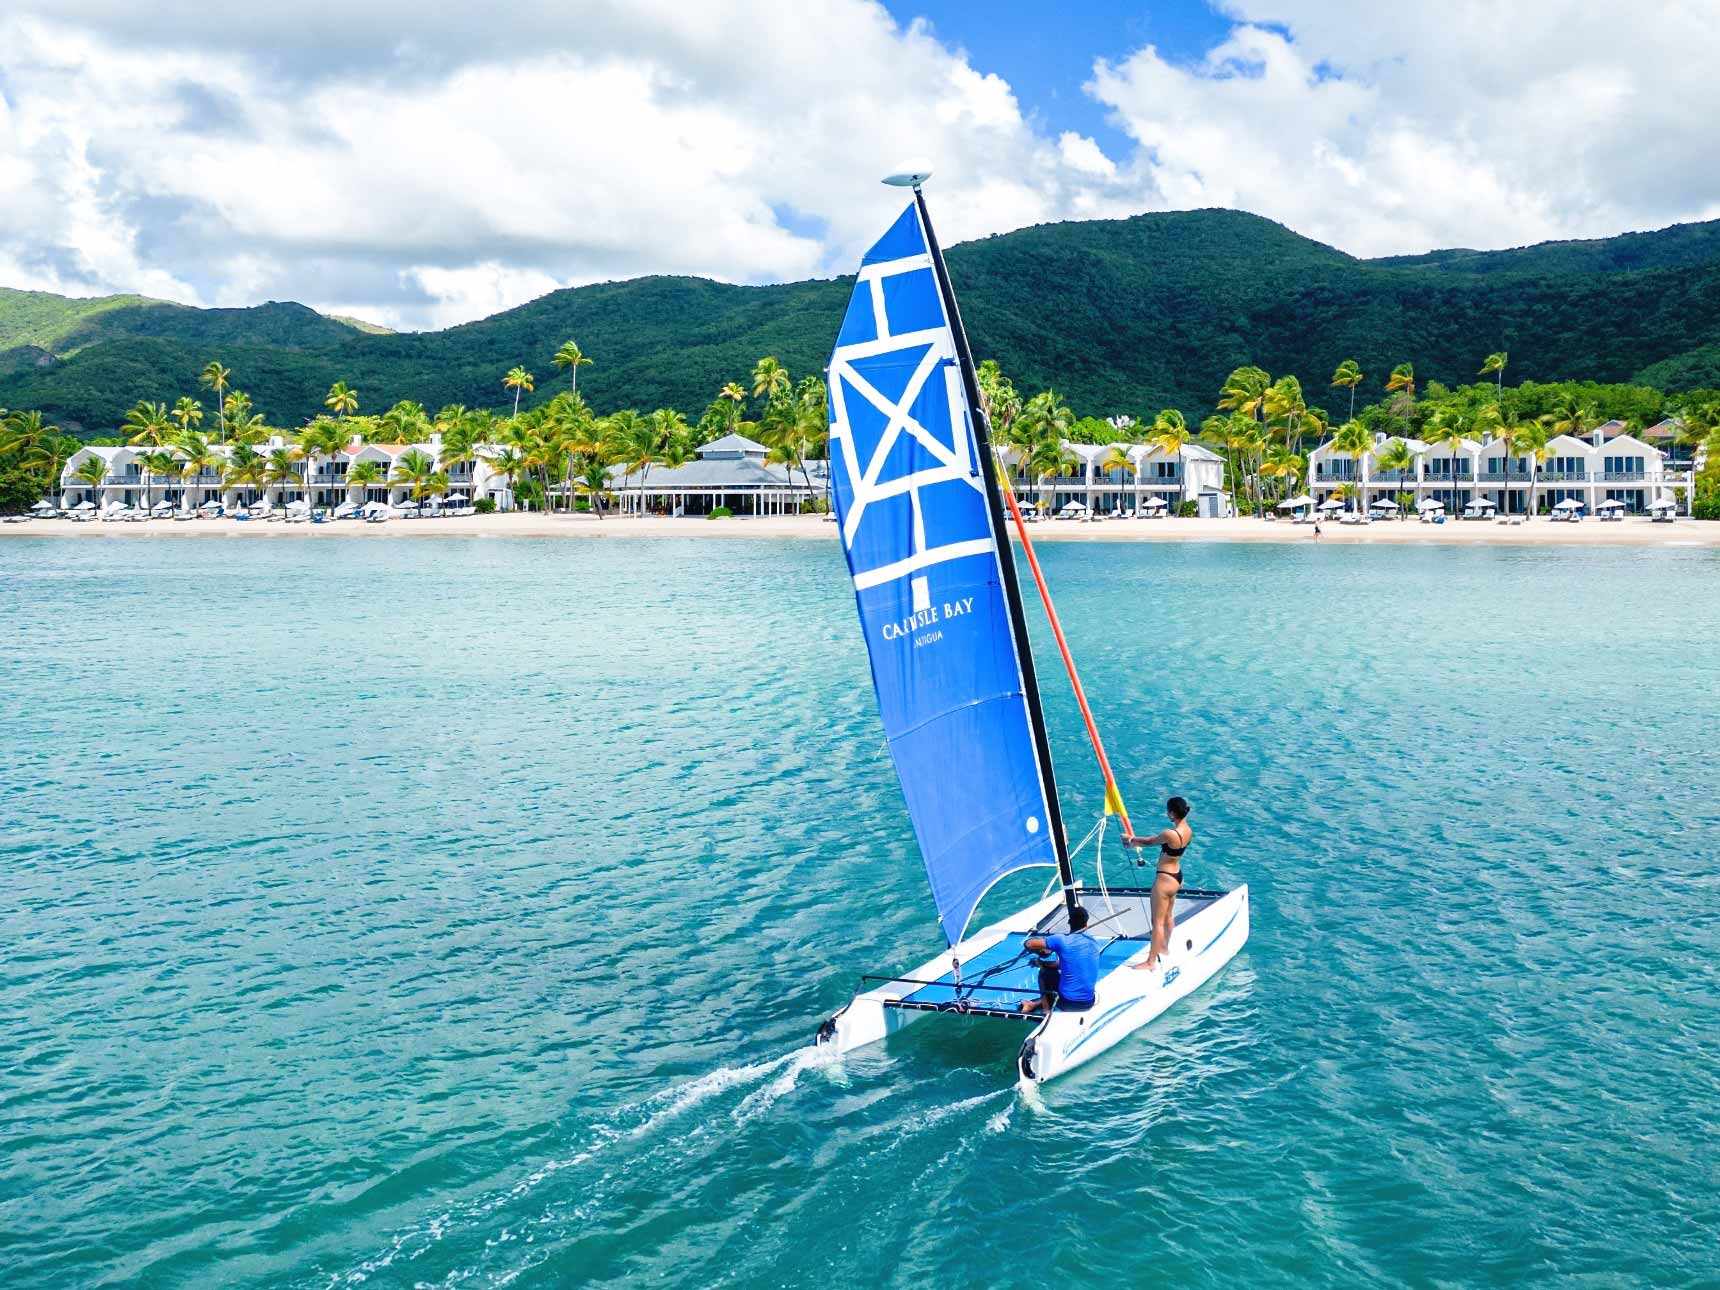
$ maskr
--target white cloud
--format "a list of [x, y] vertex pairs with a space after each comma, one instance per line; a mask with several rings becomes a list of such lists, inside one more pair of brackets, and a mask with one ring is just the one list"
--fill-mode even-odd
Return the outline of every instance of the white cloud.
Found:
[[1205, 58], [1184, 65], [1148, 48], [1094, 70], [1087, 88], [1134, 146], [1120, 149], [1073, 130], [1046, 131], [1005, 81], [917, 24], [898, 26], [874, 0], [523, 0], [507, 6], [391, 0], [240, 0], [212, 24], [201, 0], [11, 0], [0, 22], [0, 282], [79, 293], [134, 289], [200, 304], [292, 298], [402, 326], [440, 325], [496, 311], [556, 286], [648, 273], [702, 274], [742, 282], [844, 272], [900, 200], [874, 182], [906, 155], [937, 160], [933, 202], [947, 242], [1046, 221], [1218, 204], [1252, 209], [1359, 255], [1595, 235], [1720, 214], [1711, 180], [1720, 165], [1708, 124], [1720, 114], [1720, 86], [1707, 71], [1720, 47], [1720, 6], [1672, 1], [1621, 17], [1561, 0], [1372, 3], [1367, 0], [1221, 0], [1236, 26]]
[[[917, 24], [901, 29], [871, 0], [725, 0], [690, 7], [664, 0], [623, 5], [525, 6], [476, 22], [474, 5], [427, 12], [386, 2], [367, 5], [331, 67], [302, 33], [325, 28], [301, 5], [284, 25], [278, 7], [243, 7], [211, 33], [185, 5], [170, 5], [149, 24], [118, 4], [70, 0], [0, 24], [14, 128], [0, 136], [0, 166], [29, 167], [31, 200], [0, 195], [0, 269], [42, 258], [38, 279], [64, 290], [152, 289], [193, 303], [246, 303], [261, 293], [352, 309], [400, 326], [436, 325], [515, 304], [553, 286], [650, 273], [700, 274], [744, 282], [845, 272], [900, 201], [875, 181], [905, 154], [938, 156], [941, 223], [950, 241], [1091, 210], [1086, 174], [1033, 132], [1005, 81], [974, 68]], [[48, 226], [30, 217], [36, 199], [69, 214]], [[422, 76], [372, 75], [408, 65]], [[355, 45], [374, 61], [353, 64]]]
[[1412, 0], [1387, 6], [1364, 0], [1226, 0], [1222, 8], [1243, 22], [1202, 61], [1181, 67], [1148, 47], [1114, 65], [1098, 63], [1088, 91], [1113, 110], [1115, 123], [1141, 145], [1141, 181], [1176, 206], [1215, 204], [1245, 207], [1359, 255], [1397, 253], [1454, 245], [1491, 248], [1553, 238], [1600, 236], [1720, 213], [1711, 178], [1720, 160], [1710, 123], [1720, 112], [1720, 86], [1707, 69], [1720, 48], [1720, 6], [1678, 3], [1624, 7], [1527, 0], [1509, 5], [1458, 0]]

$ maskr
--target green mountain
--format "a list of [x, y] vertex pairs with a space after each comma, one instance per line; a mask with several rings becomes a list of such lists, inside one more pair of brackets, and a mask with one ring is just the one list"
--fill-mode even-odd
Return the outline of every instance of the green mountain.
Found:
[[[1468, 382], [1489, 350], [1510, 351], [1509, 380], [1652, 381], [1667, 389], [1720, 386], [1720, 222], [1498, 252], [1450, 251], [1369, 261], [1355, 258], [1245, 212], [1206, 210], [1034, 227], [957, 246], [948, 257], [977, 354], [997, 358], [1025, 392], [1055, 385], [1082, 414], [1149, 413], [1173, 405], [1196, 417], [1209, 411], [1225, 373], [1246, 362], [1301, 377], [1314, 402], [1340, 359], [1356, 357], [1369, 377], [1361, 395], [1375, 395], [1393, 363], [1413, 360], [1419, 381]], [[341, 379], [356, 387], [368, 412], [408, 397], [428, 405], [505, 406], [501, 375], [517, 363], [537, 373], [537, 402], [564, 385], [549, 356], [570, 335], [597, 361], [580, 375], [580, 389], [597, 408], [675, 406], [695, 416], [726, 381], [744, 379], [759, 356], [776, 354], [796, 377], [823, 367], [850, 288], [849, 279], [747, 287], [681, 277], [654, 277], [562, 290], [482, 321], [431, 333], [385, 334], [290, 303], [203, 311], [130, 296], [78, 302], [35, 293], [0, 291], [0, 406], [39, 408], [63, 425], [97, 433], [116, 425], [132, 402], [191, 393], [203, 364], [219, 357], [270, 420], [294, 425], [317, 412], [329, 384]]]

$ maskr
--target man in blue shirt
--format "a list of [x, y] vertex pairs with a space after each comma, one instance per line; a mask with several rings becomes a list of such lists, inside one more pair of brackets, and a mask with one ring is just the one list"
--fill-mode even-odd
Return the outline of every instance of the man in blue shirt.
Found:
[[1040, 984], [1042, 998], [1025, 1002], [1020, 1009], [1026, 1013], [1049, 1011], [1054, 1007], [1062, 1011], [1085, 1011], [1093, 1006], [1099, 970], [1100, 947], [1087, 930], [1089, 916], [1084, 907], [1077, 905], [1070, 912], [1069, 921], [1071, 930], [1068, 934], [1026, 938], [1024, 945], [1025, 950], [1038, 955], [1056, 954], [1056, 962], [1042, 961], [1040, 967]]

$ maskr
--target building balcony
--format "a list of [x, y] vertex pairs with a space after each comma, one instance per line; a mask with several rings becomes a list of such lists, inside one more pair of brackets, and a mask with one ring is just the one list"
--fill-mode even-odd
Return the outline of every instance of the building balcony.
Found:
[[1388, 470], [1376, 472], [1370, 475], [1369, 482], [1373, 484], [1413, 484], [1417, 482], [1417, 477], [1414, 471], [1404, 471]]
[[1639, 471], [1628, 470], [1624, 471], [1606, 471], [1599, 477], [1606, 482], [1646, 482], [1649, 477], [1648, 471]]
[[1543, 484], [1552, 483], [1580, 483], [1587, 482], [1588, 476], [1588, 471], [1542, 471], [1539, 476], [1539, 482]]
[[1484, 470], [1475, 475], [1480, 482], [1501, 483], [1528, 484], [1530, 476], [1527, 470], [1521, 470], [1501, 471], [1497, 470]]

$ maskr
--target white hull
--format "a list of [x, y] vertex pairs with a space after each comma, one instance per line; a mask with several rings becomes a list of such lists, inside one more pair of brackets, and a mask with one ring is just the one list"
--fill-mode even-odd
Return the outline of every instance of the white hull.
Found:
[[[1178, 919], [1161, 965], [1154, 971], [1134, 970], [1149, 954], [1146, 940], [1118, 939], [1107, 945], [1107, 969], [1096, 987], [1094, 1007], [1083, 1012], [1058, 1011], [1038, 1022], [1024, 1038], [1017, 1064], [1022, 1083], [1039, 1083], [1065, 1073], [1098, 1056], [1210, 980], [1246, 943], [1249, 932], [1248, 889], [1243, 885], [1206, 902]], [[929, 1013], [963, 1012], [997, 1018], [1031, 993], [1019, 989], [995, 1007], [919, 1002], [929, 986], [947, 1000], [960, 992], [949, 987], [953, 959], [969, 965], [1011, 938], [1029, 933], [1060, 909], [1061, 895], [1053, 895], [965, 938], [959, 945], [907, 973], [860, 994], [821, 1027], [816, 1042], [840, 1053], [885, 1039], [891, 1033]], [[1094, 917], [1096, 937], [1105, 943], [1108, 912], [1097, 893], [1082, 893]], [[1027, 1028], [1030, 1021], [999, 1021]]]

